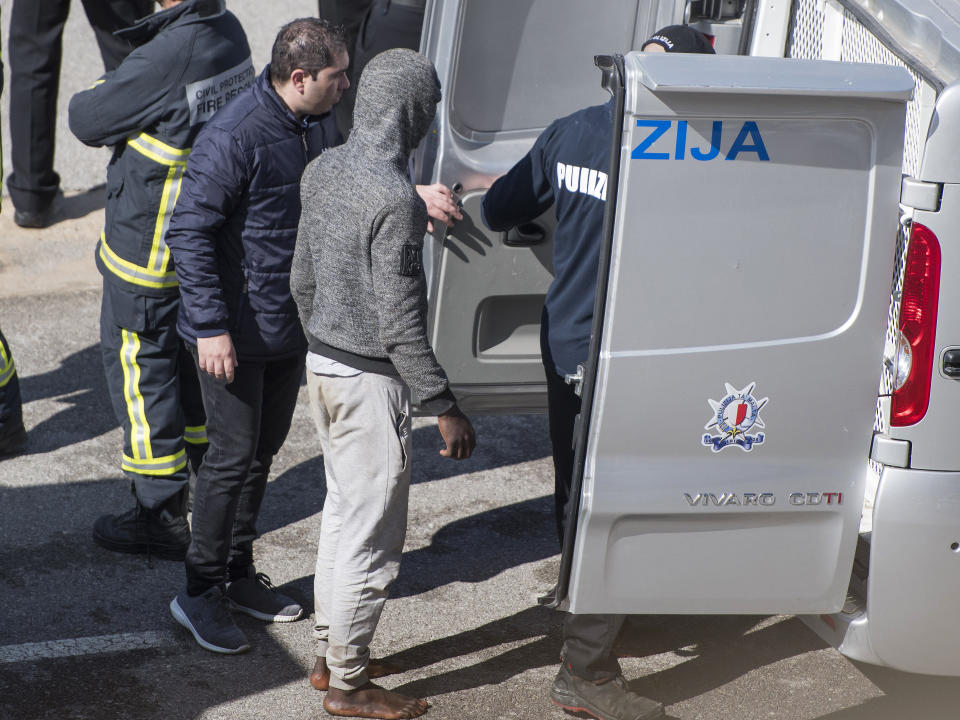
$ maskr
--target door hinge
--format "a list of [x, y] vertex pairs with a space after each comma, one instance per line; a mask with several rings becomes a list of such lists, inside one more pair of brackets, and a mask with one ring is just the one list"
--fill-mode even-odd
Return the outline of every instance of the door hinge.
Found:
[[911, 177], [904, 177], [902, 181], [900, 203], [905, 206], [918, 210], [931, 211], [939, 211], [943, 188], [942, 184], [922, 181]]

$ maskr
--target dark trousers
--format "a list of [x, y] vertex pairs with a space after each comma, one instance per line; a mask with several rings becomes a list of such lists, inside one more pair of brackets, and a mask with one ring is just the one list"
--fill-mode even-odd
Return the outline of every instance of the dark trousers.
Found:
[[[352, 84], [354, 80], [353, 72], [356, 37], [373, 0], [318, 0], [318, 12], [320, 17], [338, 25], [343, 25], [346, 37], [346, 47], [350, 57], [350, 65], [347, 73]], [[346, 101], [342, 97], [334, 109], [336, 114], [338, 126], [345, 135], [352, 126], [352, 113], [354, 101], [354, 90], [349, 88], [344, 94]]]
[[[568, 614], [564, 620], [561, 656], [571, 673], [581, 678], [593, 681], [606, 681], [620, 675], [620, 666], [612, 651], [614, 643], [624, 621], [623, 615]], [[563, 378], [550, 368], [545, 368], [547, 380], [549, 425], [555, 471], [555, 509], [558, 535], [562, 543], [570, 506], [574, 461], [574, 433], [576, 418], [580, 411], [581, 403], [572, 386], [565, 383]], [[571, 523], [577, 518], [570, 518]]]
[[122, 471], [131, 481], [138, 500], [145, 508], [157, 508], [177, 494], [188, 482], [190, 467], [197, 468], [206, 446], [203, 406], [195, 366], [175, 328], [180, 296], [154, 297], [127, 292], [105, 281], [100, 319], [101, 349], [108, 389], [117, 419], [123, 429]]
[[0, 330], [0, 440], [19, 431], [23, 424], [22, 417], [22, 406], [20, 388], [12, 353], [6, 340]]
[[373, 0], [359, 28], [352, 56], [350, 75], [350, 86], [344, 93], [337, 107], [338, 124], [345, 137], [352, 127], [352, 117], [357, 85], [365, 66], [374, 56], [388, 49], [397, 48], [419, 49], [424, 13], [423, 7], [417, 7], [384, 0]]
[[233, 382], [227, 384], [198, 369], [207, 419], [208, 450], [198, 473], [193, 508], [191, 544], [186, 555], [187, 593], [193, 596], [200, 595], [211, 587], [242, 575], [253, 562], [253, 541], [257, 537], [256, 524], [273, 458], [282, 446], [290, 427], [304, 373], [305, 356], [300, 354], [293, 358], [270, 361], [257, 361], [240, 358]]
[[[54, 170], [55, 123], [62, 51], [62, 34], [70, 7], [70, 0], [13, 0], [9, 31], [10, 96], [10, 120], [12, 172], [6, 182], [16, 209], [27, 212], [43, 212], [49, 207], [59, 187], [59, 177]], [[106, 70], [114, 70], [133, 48], [131, 44], [112, 35], [113, 31], [132, 25], [134, 21], [153, 12], [153, 2], [146, 0], [83, 0], [84, 9], [95, 33]]]

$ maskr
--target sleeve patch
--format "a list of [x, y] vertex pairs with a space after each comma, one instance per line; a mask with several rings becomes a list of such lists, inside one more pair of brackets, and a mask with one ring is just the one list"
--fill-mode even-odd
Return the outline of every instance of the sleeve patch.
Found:
[[403, 245], [401, 249], [400, 268], [400, 275], [408, 277], [415, 277], [421, 274], [423, 270], [422, 255], [422, 246], [408, 243]]

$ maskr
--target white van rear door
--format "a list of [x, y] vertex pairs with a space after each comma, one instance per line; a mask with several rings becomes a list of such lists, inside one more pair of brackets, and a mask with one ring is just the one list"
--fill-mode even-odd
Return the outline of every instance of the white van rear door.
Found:
[[553, 278], [553, 211], [508, 233], [492, 232], [484, 226], [479, 213], [485, 190], [527, 153], [538, 135], [552, 120], [586, 106], [605, 102], [606, 95], [597, 82], [591, 58], [599, 51], [627, 52], [648, 37], [657, 19], [651, 4], [640, 0], [608, 0], [601, 11], [582, 0], [447, 0], [428, 3], [421, 50], [436, 64], [443, 91], [435, 128], [415, 154], [415, 174], [419, 183], [441, 182], [454, 189], [463, 201], [464, 221], [426, 238], [423, 257], [430, 293], [429, 331], [432, 345], [465, 412], [534, 412], [545, 408], [545, 380], [540, 355], [540, 317], [546, 292]]
[[622, 64], [625, 93], [616, 195], [602, 325], [597, 338], [592, 383], [586, 387], [581, 493], [574, 537], [568, 539], [560, 586], [568, 579], [568, 606], [575, 612], [662, 613], [824, 613], [838, 611], [843, 603], [855, 548], [878, 384], [897, 230], [904, 113], [914, 83], [905, 71], [892, 67], [778, 59], [630, 53]]

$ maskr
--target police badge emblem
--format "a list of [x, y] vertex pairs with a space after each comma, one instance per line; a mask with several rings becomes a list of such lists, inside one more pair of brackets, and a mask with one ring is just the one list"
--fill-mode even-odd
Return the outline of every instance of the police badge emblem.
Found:
[[719, 435], [705, 433], [702, 437], [702, 444], [711, 447], [713, 452], [718, 452], [727, 447], [735, 446], [746, 452], [751, 451], [755, 445], [763, 444], [766, 434], [760, 431], [750, 435], [750, 430], [764, 428], [764, 423], [759, 415], [760, 411], [768, 402], [768, 398], [756, 399], [753, 394], [756, 383], [752, 382], [742, 390], [738, 390], [728, 383], [725, 383], [726, 395], [719, 401], [707, 399], [713, 413], [704, 428], [708, 431], [712, 429], [719, 431]]

